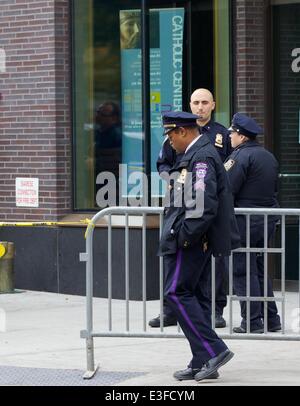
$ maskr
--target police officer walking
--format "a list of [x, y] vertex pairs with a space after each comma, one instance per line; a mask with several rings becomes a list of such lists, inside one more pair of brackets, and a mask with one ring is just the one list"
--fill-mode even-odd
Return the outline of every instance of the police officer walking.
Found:
[[[192, 113], [198, 115], [197, 123], [200, 128], [200, 132], [208, 137], [210, 141], [215, 147], [223, 163], [232, 151], [229, 132], [224, 126], [212, 120], [212, 114], [215, 108], [215, 102], [212, 94], [209, 90], [200, 88], [195, 90], [192, 94], [190, 100], [190, 106]], [[226, 327], [226, 322], [223, 316], [223, 310], [227, 303], [226, 280], [228, 265], [228, 258], [216, 258], [215, 269], [215, 290], [216, 304], [215, 327], [220, 328]], [[168, 137], [166, 137], [157, 161], [157, 169], [161, 177], [167, 179], [170, 170], [176, 162], [179, 162], [183, 154], [175, 151], [171, 146]], [[164, 303], [164, 314], [163, 316], [164, 326], [176, 325], [177, 321], [170, 308]], [[148, 321], [151, 327], [160, 327], [160, 315]], [[208, 294], [210, 295], [211, 287], [211, 274], [207, 281]]]
[[[164, 296], [175, 315], [191, 347], [192, 359], [187, 368], [174, 373], [174, 377], [178, 380], [194, 379], [198, 381], [205, 379], [218, 377], [218, 369], [232, 358], [233, 354], [226, 345], [217, 335], [211, 327], [209, 313], [209, 301], [203, 290], [209, 270], [207, 266], [211, 253], [216, 256], [230, 255], [231, 249], [239, 247], [239, 237], [235, 220], [231, 191], [224, 167], [219, 156], [207, 137], [199, 134], [196, 115], [183, 112], [173, 112], [163, 115], [163, 124], [165, 132], [169, 136], [170, 144], [177, 152], [183, 154], [182, 158], [170, 171], [171, 178], [170, 203], [165, 209], [164, 219], [160, 243], [159, 255], [163, 256], [165, 273]], [[221, 237], [225, 235], [229, 237], [224, 241]]]
[[[230, 129], [232, 146], [234, 150], [224, 165], [229, 177], [233, 194], [235, 207], [279, 207], [277, 197], [278, 163], [274, 156], [256, 141], [256, 136], [263, 131], [252, 118], [237, 112], [233, 117]], [[250, 253], [250, 295], [256, 297], [264, 297], [264, 268], [263, 257], [254, 253]], [[233, 258], [233, 285], [235, 293], [239, 296], [246, 296], [246, 253], [234, 253]], [[250, 241], [251, 247], [264, 247], [264, 225], [263, 216], [250, 216]], [[250, 332], [257, 333], [263, 333], [263, 302], [250, 301]], [[275, 301], [268, 301], [268, 331], [277, 331], [281, 329], [280, 319]], [[246, 301], [240, 302], [242, 320], [240, 326], [232, 330], [237, 333], [246, 333]], [[245, 216], [236, 216], [240, 232], [242, 246], [246, 247], [246, 225]], [[270, 241], [274, 233], [277, 217], [268, 215], [268, 240]], [[267, 289], [269, 298], [274, 296], [270, 279], [268, 277], [268, 284]]]

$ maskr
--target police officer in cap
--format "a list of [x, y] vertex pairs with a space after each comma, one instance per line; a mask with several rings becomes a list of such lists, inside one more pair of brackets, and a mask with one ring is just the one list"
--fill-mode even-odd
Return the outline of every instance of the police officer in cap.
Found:
[[[163, 125], [170, 141], [170, 145], [179, 153], [183, 154], [182, 159], [170, 170], [170, 194], [169, 205], [165, 209], [163, 225], [159, 249], [159, 255], [163, 256], [165, 276], [164, 291], [164, 297], [174, 313], [184, 333], [190, 344], [192, 352], [192, 359], [187, 368], [174, 373], [174, 377], [178, 380], [185, 380], [194, 379], [198, 381], [205, 379], [218, 377], [218, 369], [232, 358], [233, 354], [211, 327], [210, 312], [210, 302], [203, 287], [206, 283], [210, 270], [207, 265], [211, 254], [218, 257], [230, 255], [231, 249], [239, 247], [239, 237], [235, 220], [232, 196], [228, 179], [221, 159], [207, 137], [199, 134], [196, 115], [183, 112], [171, 112], [163, 116]], [[224, 234], [228, 236], [224, 242], [223, 238]]]
[[[233, 194], [235, 207], [279, 207], [277, 197], [278, 163], [274, 156], [257, 142], [256, 137], [263, 130], [252, 118], [237, 112], [233, 117], [230, 129], [232, 146], [234, 150], [224, 165], [229, 177]], [[256, 297], [264, 296], [264, 263], [262, 254], [250, 253], [250, 295]], [[233, 270], [234, 274], [233, 285], [235, 293], [239, 296], [246, 296], [246, 253], [234, 253], [233, 258]], [[264, 247], [264, 231], [263, 216], [250, 216], [250, 241], [251, 247]], [[254, 333], [264, 333], [263, 322], [263, 302], [250, 301], [250, 331]], [[268, 301], [268, 331], [277, 331], [281, 329], [280, 319], [275, 301]], [[246, 333], [246, 301], [240, 302], [242, 320], [240, 326], [232, 330], [237, 333]], [[242, 246], [246, 247], [246, 223], [245, 216], [237, 216], [237, 219], [241, 237]], [[276, 216], [268, 216], [268, 240], [272, 238], [277, 220]], [[267, 291], [270, 298], [274, 296], [270, 279], [268, 279]]]
[[[192, 94], [190, 100], [190, 106], [192, 113], [198, 115], [197, 123], [199, 127], [199, 131], [207, 136], [210, 141], [215, 147], [223, 163], [232, 151], [229, 133], [228, 129], [219, 123], [212, 120], [212, 114], [215, 109], [215, 102], [212, 94], [208, 89], [198, 88]], [[226, 327], [226, 322], [223, 316], [223, 310], [227, 303], [226, 278], [228, 267], [228, 258], [217, 258], [215, 266], [215, 290], [216, 304], [215, 327], [220, 328]], [[168, 174], [173, 165], [181, 159], [182, 154], [175, 151], [171, 146], [168, 137], [166, 137], [159, 155], [157, 162], [157, 169], [161, 177], [165, 179], [168, 177]], [[164, 326], [176, 325], [177, 321], [170, 308], [165, 303], [164, 308], [164, 317], [163, 315]], [[151, 327], [160, 327], [160, 315], [148, 321]], [[209, 277], [207, 287], [210, 296], [211, 286], [211, 280]]]

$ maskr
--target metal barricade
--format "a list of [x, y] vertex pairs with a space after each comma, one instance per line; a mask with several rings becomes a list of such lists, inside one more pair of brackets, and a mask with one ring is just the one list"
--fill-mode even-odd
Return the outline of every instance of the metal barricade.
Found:
[[[146, 308], [147, 304], [146, 295], [146, 214], [159, 214], [160, 236], [162, 227], [163, 207], [110, 207], [100, 211], [90, 220], [86, 233], [86, 252], [80, 254], [80, 261], [86, 262], [86, 329], [81, 331], [81, 338], [86, 338], [87, 370], [83, 378], [91, 378], [96, 371], [94, 359], [94, 337], [137, 337], [168, 338], [183, 337], [179, 327], [176, 332], [166, 333], [163, 326], [163, 262], [161, 256], [159, 260], [160, 331], [155, 333], [147, 331]], [[286, 334], [285, 329], [286, 320], [285, 313], [286, 296], [285, 291], [285, 274], [286, 216], [296, 216], [298, 220], [299, 251], [300, 253], [300, 209], [237, 208], [235, 211], [236, 215], [244, 215], [246, 219], [246, 247], [234, 250], [229, 258], [229, 334], [218, 334], [221, 338], [228, 339], [300, 340], [300, 334]], [[94, 331], [93, 326], [93, 243], [94, 229], [98, 221], [108, 215], [108, 325], [106, 331]], [[111, 215], [121, 215], [125, 216], [125, 314], [126, 324], [125, 331], [114, 331], [112, 327], [112, 226]], [[142, 316], [142, 331], [134, 332], [130, 331], [129, 282], [129, 219], [130, 215], [142, 216], [142, 303], [143, 307]], [[264, 305], [264, 319], [267, 320], [267, 309], [268, 301], [281, 302], [281, 317], [282, 329], [280, 333], [270, 334], [267, 330], [267, 323], [264, 323], [264, 334], [250, 334], [250, 301], [262, 301]], [[264, 296], [258, 297], [250, 297], [250, 253], [262, 253], [264, 257]], [[268, 257], [269, 253], [281, 255], [281, 296], [268, 297], [267, 292], [268, 264]], [[246, 253], [246, 296], [235, 296], [233, 290], [233, 256], [235, 252]], [[250, 215], [259, 215], [264, 217], [264, 248], [250, 248]], [[233, 305], [234, 301], [246, 301], [247, 323], [246, 334], [233, 334]], [[281, 248], [268, 247], [268, 216], [280, 216], [281, 240]], [[215, 327], [215, 261], [212, 256], [212, 293], [211, 297], [212, 303], [212, 326]], [[300, 254], [298, 266], [299, 271], [298, 310], [300, 310]]]

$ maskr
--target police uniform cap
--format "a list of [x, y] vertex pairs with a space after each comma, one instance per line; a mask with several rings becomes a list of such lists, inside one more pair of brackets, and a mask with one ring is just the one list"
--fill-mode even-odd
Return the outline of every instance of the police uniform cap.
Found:
[[240, 113], [236, 113], [233, 117], [231, 127], [227, 129], [232, 132], [235, 131], [241, 134], [251, 138], [255, 138], [257, 134], [262, 133], [263, 131], [261, 127], [257, 124], [255, 120], [248, 116], [244, 114]]
[[180, 111], [175, 111], [177, 112], [172, 112], [164, 113], [162, 116], [163, 127], [165, 128], [164, 135], [168, 134], [169, 132], [177, 128], [184, 127], [197, 127], [197, 121], [199, 118], [198, 116], [191, 113]]

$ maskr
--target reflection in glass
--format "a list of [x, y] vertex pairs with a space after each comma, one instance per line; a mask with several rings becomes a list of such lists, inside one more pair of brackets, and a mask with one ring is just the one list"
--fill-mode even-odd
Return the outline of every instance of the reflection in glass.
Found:
[[140, 11], [133, 11], [122, 10], [120, 13], [120, 45], [121, 49], [125, 49], [140, 48], [141, 44]]
[[[95, 182], [99, 173], [110, 172], [116, 176], [116, 186], [121, 179], [122, 189], [120, 195], [124, 199], [134, 187], [128, 186], [125, 178], [133, 172], [143, 173], [145, 164], [142, 107], [142, 64], [141, 41], [141, 2], [137, 0], [129, 0], [125, 2], [120, 0], [79, 0], [73, 2], [73, 101], [74, 203], [75, 209], [86, 210], [99, 208], [96, 197], [102, 185]], [[161, 123], [161, 113], [173, 110], [180, 110], [187, 108], [191, 89], [205, 86], [216, 93], [222, 114], [228, 115], [228, 62], [224, 63], [224, 35], [228, 39], [228, 0], [202, 0], [190, 2], [184, 1], [171, 2], [162, 0], [149, 2], [150, 104], [151, 146], [146, 155], [150, 162], [151, 169], [155, 183], [151, 185], [151, 196], [158, 199], [162, 191], [156, 181], [160, 179], [156, 172], [156, 161], [163, 141]], [[215, 58], [221, 63], [213, 65], [213, 25], [218, 36], [215, 45], [218, 50]], [[127, 171], [119, 175], [119, 164], [127, 164]], [[191, 3], [191, 18], [186, 18], [187, 3]], [[219, 12], [212, 19], [213, 9], [218, 7]], [[187, 41], [187, 32], [191, 32], [191, 40]], [[214, 83], [219, 88], [214, 90]]]
[[121, 151], [122, 141], [121, 122], [120, 109], [118, 104], [114, 102], [105, 102], [97, 107], [95, 121], [95, 146], [94, 151], [96, 159], [95, 162], [95, 173], [96, 175], [103, 171], [109, 171], [115, 174], [116, 178], [118, 175], [118, 166], [121, 161]]

